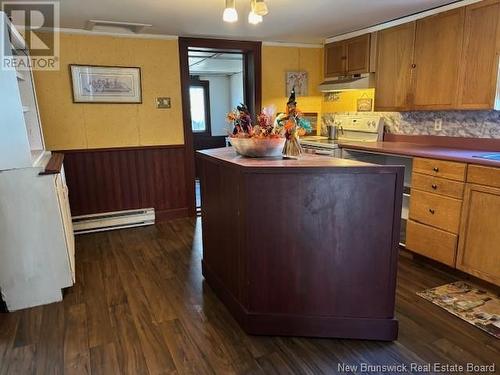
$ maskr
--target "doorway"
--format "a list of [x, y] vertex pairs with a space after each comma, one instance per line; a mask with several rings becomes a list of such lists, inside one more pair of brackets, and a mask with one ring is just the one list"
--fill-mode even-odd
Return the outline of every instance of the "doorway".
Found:
[[199, 150], [222, 147], [226, 146], [226, 137], [229, 129], [225, 119], [225, 114], [244, 101], [252, 113], [259, 113], [261, 106], [261, 43], [215, 39], [180, 38], [179, 42], [185, 148], [186, 178], [186, 187], [188, 194], [189, 213], [193, 216], [200, 210], [201, 202], [197, 178], [199, 169], [196, 162], [195, 152]]
[[[224, 147], [229, 129], [225, 115], [241, 103], [246, 102], [244, 90], [243, 65], [244, 54], [240, 53], [225, 53], [199, 50], [190, 47], [188, 51], [189, 61], [190, 85], [189, 89], [190, 99], [191, 128], [193, 135], [194, 151], [220, 147]], [[195, 174], [198, 178], [198, 169], [196, 165]]]

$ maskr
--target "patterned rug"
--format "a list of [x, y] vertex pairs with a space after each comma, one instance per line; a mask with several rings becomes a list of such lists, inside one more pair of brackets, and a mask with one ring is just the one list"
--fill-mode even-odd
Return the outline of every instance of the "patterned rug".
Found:
[[421, 297], [446, 310], [452, 314], [477, 327], [500, 340], [500, 296], [477, 288], [463, 281], [459, 281], [416, 293]]

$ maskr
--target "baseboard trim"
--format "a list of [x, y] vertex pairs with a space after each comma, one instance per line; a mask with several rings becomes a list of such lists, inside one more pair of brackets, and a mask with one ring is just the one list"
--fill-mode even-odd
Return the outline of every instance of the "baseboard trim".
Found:
[[163, 222], [175, 219], [181, 218], [190, 217], [189, 212], [189, 210], [186, 206], [185, 208], [181, 208], [164, 210], [159, 210], [155, 212], [156, 223], [161, 222]]
[[394, 318], [359, 318], [327, 316], [293, 315], [286, 314], [258, 313], [249, 311], [237, 300], [202, 260], [202, 272], [205, 280], [247, 334], [259, 335], [334, 338], [391, 341], [397, 340], [398, 335], [398, 321]]

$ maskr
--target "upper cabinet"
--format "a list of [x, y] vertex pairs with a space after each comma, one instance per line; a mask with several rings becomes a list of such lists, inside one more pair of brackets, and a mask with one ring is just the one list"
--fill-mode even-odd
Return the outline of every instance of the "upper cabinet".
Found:
[[415, 36], [415, 23], [413, 22], [386, 29], [378, 32], [377, 43], [377, 58], [375, 107], [380, 111], [387, 111], [405, 109], [409, 109], [411, 100], [410, 93], [412, 78], [413, 48]]
[[458, 74], [462, 49], [463, 31], [465, 12], [465, 8], [459, 8], [422, 19], [417, 21], [414, 52], [413, 97], [413, 109], [450, 109], [455, 107], [457, 100]]
[[0, 133], [0, 171], [5, 170], [31, 167], [37, 164], [44, 154], [45, 148], [40, 121], [32, 71], [28, 69], [18, 70], [14, 67], [14, 61], [20, 66], [31, 66], [31, 59], [18, 32], [4, 13], [0, 12], [0, 38], [4, 38], [0, 42], [0, 61], [10, 63], [4, 68], [0, 68], [0, 114], [1, 118]]
[[465, 35], [462, 52], [458, 99], [458, 109], [487, 109], [498, 108], [497, 97], [497, 88], [498, 76], [500, 43], [500, 0], [488, 0], [471, 5], [466, 8], [465, 21]]
[[330, 43], [325, 45], [325, 78], [332, 78], [345, 75], [367, 73], [370, 69], [370, 34], [367, 34], [343, 41]]
[[329, 78], [339, 76], [345, 74], [345, 59], [346, 61], [345, 52], [345, 46], [344, 42], [336, 42], [325, 45], [325, 78]]
[[499, 73], [500, 27], [500, 0], [487, 0], [467, 6], [455, 9], [384, 30], [378, 32], [375, 110], [441, 110], [464, 109], [500, 109], [498, 93], [500, 88]]

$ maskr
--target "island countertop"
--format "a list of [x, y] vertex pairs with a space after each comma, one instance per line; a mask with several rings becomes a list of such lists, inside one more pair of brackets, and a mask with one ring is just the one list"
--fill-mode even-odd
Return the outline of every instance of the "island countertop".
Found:
[[206, 281], [248, 334], [332, 337], [362, 339], [393, 340], [397, 337], [398, 323], [394, 316], [394, 309], [399, 236], [403, 190], [404, 166], [382, 166], [315, 155], [305, 154], [298, 160], [284, 160], [280, 158], [255, 159], [238, 156], [231, 147], [197, 152], [202, 200], [203, 251], [202, 270]]
[[199, 156], [204, 157], [209, 157], [217, 160], [223, 163], [232, 164], [236, 166], [247, 168], [334, 168], [381, 168], [381, 166], [373, 164], [351, 160], [335, 158], [321, 155], [305, 153], [298, 159], [284, 159], [280, 157], [268, 158], [250, 158], [241, 156], [236, 153], [233, 148], [229, 147], [220, 148], [198, 151]]

